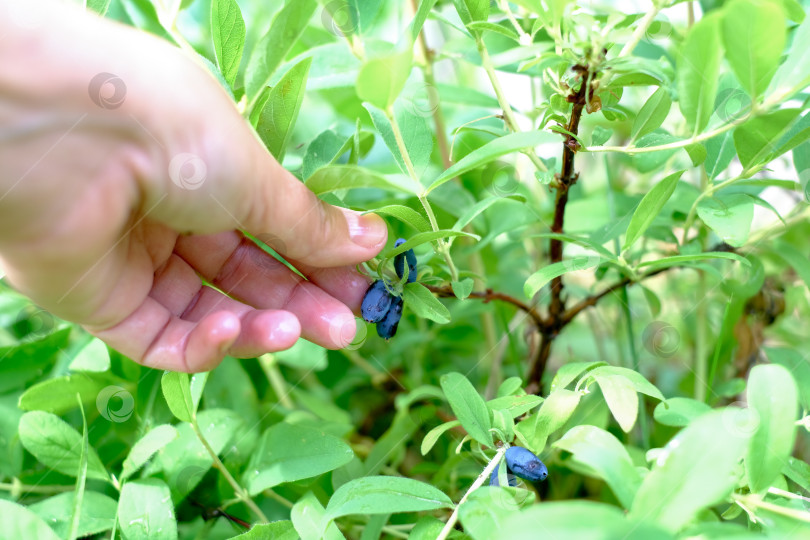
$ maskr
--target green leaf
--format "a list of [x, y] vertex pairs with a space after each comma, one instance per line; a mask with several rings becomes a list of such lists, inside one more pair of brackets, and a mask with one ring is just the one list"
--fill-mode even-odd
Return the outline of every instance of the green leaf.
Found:
[[523, 197], [514, 196], [504, 197], [497, 195], [482, 200], [465, 210], [454, 225], [452, 230], [461, 230], [474, 220], [479, 215], [492, 205], [498, 202], [518, 199], [523, 200]]
[[656, 407], [654, 411], [654, 417], [657, 422], [663, 425], [679, 427], [685, 427], [696, 418], [710, 411], [710, 407], [704, 403], [690, 398], [676, 397], [661, 402]]
[[700, 253], [667, 257], [661, 259], [643, 262], [638, 264], [637, 268], [645, 268], [649, 271], [673, 266], [684, 265], [693, 265], [705, 260], [718, 259], [734, 260], [750, 267], [750, 263], [745, 258], [734, 253], [724, 252], [707, 252], [705, 253]]
[[421, 444], [420, 450], [423, 455], [427, 454], [435, 444], [441, 435], [453, 428], [462, 425], [458, 420], [453, 420], [439, 425], [429, 431], [425, 436]]
[[248, 62], [245, 73], [245, 89], [250, 103], [249, 110], [255, 105], [258, 96], [287, 55], [302, 33], [317, 6], [316, 0], [296, 0], [287, 2], [274, 18], [269, 29], [256, 46]]
[[571, 391], [564, 389], [558, 389], [548, 395], [534, 418], [530, 417], [522, 422], [519, 426], [525, 422], [532, 425], [531, 433], [525, 434], [531, 444], [531, 448], [540, 453], [545, 446], [548, 437], [553, 433], [563, 427], [573, 414], [581, 399], [582, 395], [578, 392]]
[[530, 505], [535, 502], [536, 496], [532, 490], [502, 487], [483, 486], [472, 492], [464, 503], [459, 508], [459, 519], [466, 533], [470, 535], [474, 540], [489, 540], [501, 538], [500, 532], [508, 518], [519, 509]]
[[559, 389], [564, 389], [570, 384], [584, 373], [597, 367], [608, 365], [604, 362], [595, 361], [593, 362], [569, 362], [559, 367], [551, 383], [551, 391], [553, 392]]
[[438, 0], [421, 0], [413, 20], [410, 26], [411, 34], [411, 41], [415, 43], [418, 39], [423, 26], [430, 12]]
[[711, 14], [698, 21], [689, 31], [680, 49], [677, 59], [677, 69], [678, 97], [680, 109], [693, 133], [698, 134], [706, 127], [712, 115], [718, 86], [720, 64], [722, 56], [720, 29], [720, 15]]
[[634, 141], [643, 136], [659, 128], [667, 116], [671, 107], [672, 103], [668, 90], [664, 87], [659, 87], [650, 97], [641, 108], [636, 117], [631, 130], [631, 140]]
[[791, 90], [806, 86], [810, 69], [810, 57], [805, 53], [810, 47], [810, 18], [805, 18], [799, 27], [794, 30], [792, 43], [790, 51], [785, 60], [779, 67], [771, 82], [768, 94], [784, 94]]
[[736, 128], [733, 133], [734, 144], [742, 164], [748, 169], [760, 164], [765, 164], [793, 147], [781, 144], [783, 136], [789, 133], [791, 126], [797, 121], [800, 109], [782, 109], [769, 114], [752, 118]]
[[304, 179], [308, 178], [319, 168], [333, 163], [342, 155], [351, 148], [352, 142], [352, 137], [340, 135], [332, 130], [325, 130], [318, 135], [308, 146], [303, 161], [302, 174]]
[[139, 469], [156, 453], [179, 436], [178, 431], [172, 425], [164, 424], [153, 428], [137, 441], [131, 448], [122, 466], [121, 481], [126, 480]]
[[757, 414], [758, 424], [748, 447], [744, 462], [749, 486], [752, 492], [759, 493], [765, 492], [778, 477], [786, 460], [792, 453], [796, 436], [796, 422], [798, 409], [798, 392], [796, 384], [790, 372], [783, 365], [769, 364], [752, 367], [748, 380], [747, 399], [750, 409]]
[[471, 278], [466, 278], [459, 281], [451, 281], [451, 287], [455, 296], [460, 300], [466, 299], [471, 293], [473, 289], [474, 285], [474, 280]]
[[638, 408], [639, 400], [633, 385], [627, 378], [620, 375], [604, 375], [595, 377], [595, 378], [601, 389], [604, 398], [612, 414], [624, 432], [629, 433], [635, 423], [638, 413]]
[[[19, 425], [19, 436], [23, 446], [41, 462], [46, 466], [66, 475], [75, 477], [78, 473], [81, 460], [82, 437], [74, 428], [55, 415], [39, 411], [25, 413], [21, 418]], [[109, 476], [97, 454], [93, 448], [89, 448], [87, 458], [87, 477], [109, 482]]]
[[602, 244], [589, 238], [570, 234], [556, 233], [539, 233], [541, 234], [532, 235], [533, 237], [555, 239], [574, 244], [596, 252], [605, 259], [613, 261], [617, 260], [617, 257], [610, 251], [602, 246]]
[[781, 365], [788, 369], [791, 373], [796, 382], [798, 389], [802, 408], [810, 410], [810, 361], [797, 351], [793, 349], [768, 347], [764, 349], [769, 360], [773, 363]]
[[673, 540], [673, 536], [668, 534], [650, 520], [640, 521], [628, 519], [622, 510], [613, 505], [584, 500], [576, 501], [552, 501], [533, 506], [521, 512], [513, 512], [500, 531], [498, 537], [510, 540], [536, 540], [540, 537], [554, 539], [601, 540], [617, 539], [628, 540]]
[[793, 268], [796, 273], [804, 282], [806, 286], [810, 289], [810, 259], [801, 251], [789, 243], [784, 241], [778, 240], [774, 244], [773, 254], [783, 260]]
[[313, 428], [280, 422], [264, 432], [254, 453], [245, 479], [250, 495], [256, 495], [267, 489], [283, 483], [314, 477], [343, 466], [353, 459], [354, 455], [351, 449], [342, 439]]
[[458, 373], [453, 372], [441, 376], [440, 383], [442, 388], [453, 412], [469, 435], [481, 444], [489, 447], [493, 447], [492, 435], [490, 431], [492, 426], [490, 412], [484, 401], [466, 377]]
[[448, 238], [460, 236], [465, 236], [478, 240], [481, 238], [476, 235], [461, 231], [449, 230], [439, 230], [437, 231], [431, 231], [414, 235], [404, 243], [397, 247], [391, 249], [384, 254], [385, 258], [389, 259], [399, 254], [426, 243], [434, 241], [443, 238]]
[[734, 247], [740, 247], [747, 241], [751, 223], [753, 219], [754, 203], [751, 198], [744, 194], [736, 193], [725, 195], [718, 195], [704, 199], [697, 205], [697, 213], [703, 222], [717, 234], [720, 239]]
[[78, 407], [76, 393], [80, 395], [85, 406], [95, 406], [100, 393], [106, 388], [121, 384], [129, 384], [124, 381], [106, 373], [100, 373], [86, 372], [45, 380], [32, 386], [20, 396], [19, 407], [23, 410], [42, 410], [56, 414], [63, 414]]
[[117, 515], [122, 537], [128, 540], [152, 539], [161, 540], [176, 540], [178, 536], [177, 525], [170, 490], [164, 482], [155, 478], [129, 481], [122, 486]]
[[680, 178], [684, 171], [679, 171], [666, 177], [654, 186], [643, 198], [636, 209], [628, 227], [623, 248], [623, 252], [630, 248], [644, 233], [647, 230], [674, 192]]
[[388, 205], [371, 210], [366, 213], [374, 213], [382, 215], [387, 215], [395, 218], [408, 225], [418, 232], [429, 232], [431, 228], [427, 220], [418, 212], [410, 207], [399, 205]]
[[704, 163], [704, 167], [709, 178], [713, 180], [722, 172], [727, 168], [736, 154], [733, 142], [733, 136], [731, 132], [726, 132], [721, 135], [709, 139], [705, 144], [707, 152], [707, 156]]
[[[84, 494], [77, 531], [77, 537], [82, 538], [97, 535], [113, 528], [118, 502], [104, 494], [88, 491]], [[76, 495], [72, 492], [66, 492], [32, 504], [28, 508], [51, 526], [58, 536], [63, 538], [68, 536], [70, 519], [74, 510]], [[41, 538], [38, 536], [23, 536], [19, 538]], [[7, 512], [1, 511], [4, 517], [8, 516]], [[4, 538], [3, 534], [0, 534], [0, 538]]]
[[642, 480], [641, 476], [632, 461], [627, 451], [615, 436], [597, 427], [588, 425], [575, 426], [551, 446], [571, 453], [573, 462], [582, 467], [588, 475], [594, 476], [605, 481], [625, 509], [629, 509]]
[[211, 29], [213, 40], [215, 57], [221, 73], [229, 85], [233, 87], [239, 68], [245, 43], [246, 29], [240, 8], [235, 0], [211, 0]]
[[516, 418], [535, 408], [543, 402], [545, 398], [531, 394], [526, 394], [522, 395], [507, 395], [495, 398], [486, 402], [488, 407], [494, 411], [502, 411], [508, 413], [512, 418]]
[[452, 0], [455, 6], [460, 18], [465, 25], [469, 25], [471, 22], [480, 21], [487, 21], [489, 14], [490, 4], [489, 0]]
[[291, 521], [283, 520], [269, 523], [261, 523], [253, 525], [248, 531], [237, 536], [232, 537], [230, 540], [265, 540], [269, 539], [278, 540], [301, 540]]
[[175, 417], [184, 422], [191, 422], [194, 416], [194, 406], [190, 390], [190, 383], [188, 373], [171, 372], [167, 371], [163, 375], [161, 379], [161, 386], [165, 400]]
[[74, 493], [74, 502], [68, 527], [67, 538], [71, 540], [77, 537], [82, 513], [82, 509], [85, 493], [88, 468], [89, 442], [87, 428], [87, 422], [84, 409], [81, 405], [81, 396], [75, 395], [77, 403], [79, 403], [82, 420], [81, 447], [78, 470]]
[[35, 513], [30, 509], [10, 501], [0, 499], [0, 513], [3, 517], [3, 527], [0, 533], [0, 539], [5, 540], [31, 539], [44, 540], [59, 540], [60, 537], [55, 534], [53, 529]]
[[382, 514], [425, 511], [452, 507], [452, 501], [440, 490], [428, 484], [408, 478], [378, 476], [359, 478], [346, 483], [336, 490], [330, 499], [326, 509], [326, 517], [331, 520], [343, 516], [357, 514]]
[[664, 400], [664, 397], [658, 388], [648, 381], [638, 372], [631, 369], [614, 366], [599, 366], [588, 372], [585, 376], [598, 381], [601, 377], [617, 375], [625, 378], [631, 383], [637, 392], [644, 394], [659, 400]]
[[416, 282], [412, 283], [406, 283], [403, 292], [403, 298], [405, 305], [417, 315], [434, 321], [440, 324], [445, 324], [450, 322], [450, 313], [446, 307], [424, 286], [419, 283]]
[[102, 16], [105, 15], [109, 7], [111, 0], [87, 0], [86, 5], [88, 9], [93, 11]]
[[544, 267], [530, 276], [526, 281], [524, 285], [524, 293], [528, 298], [532, 298], [540, 289], [553, 279], [569, 272], [584, 270], [599, 265], [603, 259], [599, 256], [579, 256], [572, 259], [551, 264]]
[[748, 94], [755, 98], [761, 95], [767, 87], [777, 68], [786, 42], [786, 19], [781, 3], [769, 0], [735, 0], [726, 4], [723, 11], [721, 29], [726, 58], [742, 86]]
[[327, 368], [328, 362], [326, 349], [321, 346], [305, 340], [298, 340], [292, 347], [286, 350], [273, 353], [273, 357], [280, 363], [293, 368], [307, 371], [311, 370], [316, 371], [321, 371]]
[[506, 135], [493, 140], [487, 143], [468, 154], [446, 170], [435, 179], [425, 191], [426, 195], [453, 178], [494, 160], [503, 155], [530, 148], [546, 143], [559, 142], [559, 136], [551, 133], [540, 131], [527, 131]]
[[412, 51], [410, 48], [404, 51], [386, 56], [371, 59], [366, 61], [361, 68], [357, 77], [356, 90], [361, 101], [366, 101], [382, 110], [386, 110], [392, 105], [403, 89], [410, 74], [413, 61]]
[[280, 164], [282, 162], [304, 97], [307, 77], [312, 60], [309, 56], [292, 67], [270, 91], [269, 96], [260, 113], [256, 127], [257, 132], [267, 148]]
[[354, 165], [333, 165], [318, 169], [305, 181], [305, 185], [316, 194], [320, 195], [342, 189], [376, 188], [388, 191], [397, 191], [416, 195], [418, 186], [396, 184], [388, 178], [368, 169]]
[[[421, 176], [430, 162], [430, 157], [433, 150], [433, 135], [424, 117], [415, 114], [404, 107], [395, 107], [395, 118], [401, 132], [402, 138], [415, 171], [417, 175]], [[386, 145], [394, 157], [402, 173], [409, 174], [407, 167], [398, 147], [392, 127], [384, 112], [368, 103], [362, 104], [369, 113], [376, 129], [380, 132]]]
[[700, 511], [724, 500], [736, 486], [737, 481], [735, 472], [748, 444], [751, 417], [745, 410], [725, 409], [709, 412], [697, 418], [679, 433], [663, 448], [650, 472], [644, 479], [637, 493], [629, 517], [653, 521], [672, 531], [678, 530], [697, 516]]
[[110, 359], [108, 350], [105, 343], [97, 338], [92, 338], [87, 345], [78, 352], [69, 365], [69, 370], [74, 371], [107, 372], [110, 367]]
[[596, 146], [600, 146], [606, 143], [612, 136], [614, 132], [613, 129], [605, 128], [601, 126], [596, 126], [592, 132], [591, 141], [591, 145]]
[[293, 507], [290, 511], [291, 520], [299, 536], [295, 538], [315, 538], [327, 540], [346, 540], [334, 523], [329, 523], [325, 514], [325, 509], [314, 494], [310, 491], [296, 501]]

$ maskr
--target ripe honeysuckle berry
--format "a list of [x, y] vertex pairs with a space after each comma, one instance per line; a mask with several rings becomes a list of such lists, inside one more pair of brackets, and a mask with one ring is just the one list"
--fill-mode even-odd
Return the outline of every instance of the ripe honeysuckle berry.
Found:
[[[394, 265], [396, 273], [399, 278], [402, 278], [404, 273], [405, 263], [407, 261], [409, 273], [407, 281], [409, 283], [415, 282], [417, 277], [417, 262], [413, 249], [408, 249], [406, 252], [396, 255], [394, 259]], [[395, 242], [394, 247], [398, 247], [404, 243], [406, 239], [400, 238]]]
[[[489, 485], [496, 487], [500, 486], [498, 475], [500, 462], [495, 468], [491, 474], [490, 481]], [[517, 481], [514, 475], [507, 473], [507, 477], [508, 485], [512, 487], [517, 487]]]
[[371, 323], [377, 323], [383, 320], [391, 307], [393, 297], [385, 287], [385, 283], [381, 280], [376, 280], [368, 289], [361, 303], [361, 314], [364, 320]]
[[378, 322], [376, 326], [377, 332], [379, 336], [387, 340], [393, 337], [396, 333], [398, 325], [402, 315], [403, 305], [402, 297], [392, 297], [391, 306], [382, 321]]
[[548, 472], [546, 467], [538, 457], [530, 451], [522, 447], [512, 446], [506, 450], [505, 457], [508, 471], [521, 478], [530, 482], [537, 482], [545, 480], [548, 476]]

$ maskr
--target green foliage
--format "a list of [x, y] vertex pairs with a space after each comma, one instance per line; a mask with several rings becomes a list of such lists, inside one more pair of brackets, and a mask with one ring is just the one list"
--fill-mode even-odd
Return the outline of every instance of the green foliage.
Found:
[[[325, 202], [385, 217], [392, 240], [376, 259], [359, 267], [371, 280], [384, 277], [406, 306], [396, 337], [386, 343], [363, 325], [349, 349], [331, 352], [309, 342], [255, 359], [227, 359], [207, 374], [162, 373], [136, 364], [71, 324], [56, 320], [0, 282], [0, 538], [426, 539], [557, 538], [591, 539], [800, 538], [810, 536], [810, 416], [809, 260], [807, 247], [810, 188], [810, 20], [799, 0], [702, 0], [689, 24], [685, 2], [653, 2], [647, 13], [624, 13], [610, 4], [565, 0], [423, 0], [411, 3], [374, 0], [200, 1], [100, 0], [87, 2], [87, 8], [198, 51], [271, 154]], [[517, 444], [541, 457], [550, 474], [543, 484], [486, 486], [497, 462], [500, 485], [506, 485], [505, 448]], [[418, 252], [418, 282], [397, 281], [389, 260], [411, 248]]]

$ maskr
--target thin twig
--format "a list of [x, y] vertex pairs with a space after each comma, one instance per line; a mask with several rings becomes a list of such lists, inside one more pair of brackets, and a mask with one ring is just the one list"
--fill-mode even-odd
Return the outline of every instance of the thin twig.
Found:
[[[546, 322], [538, 311], [533, 307], [510, 295], [488, 289], [485, 291], [474, 291], [470, 293], [469, 297], [483, 300], [485, 302], [496, 300], [511, 304], [525, 312], [531, 317], [537, 326], [546, 326]], [[441, 286], [425, 285], [426, 288], [438, 296], [443, 297], [456, 297], [450, 286]]]

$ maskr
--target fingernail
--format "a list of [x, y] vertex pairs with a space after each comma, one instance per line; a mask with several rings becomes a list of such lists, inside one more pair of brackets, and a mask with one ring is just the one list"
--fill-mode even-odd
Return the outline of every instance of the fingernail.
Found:
[[350, 238], [354, 243], [366, 248], [372, 248], [380, 246], [387, 240], [387, 228], [385, 223], [380, 217], [375, 214], [366, 214], [362, 215], [356, 212], [346, 209], [342, 209], [347, 221]]

